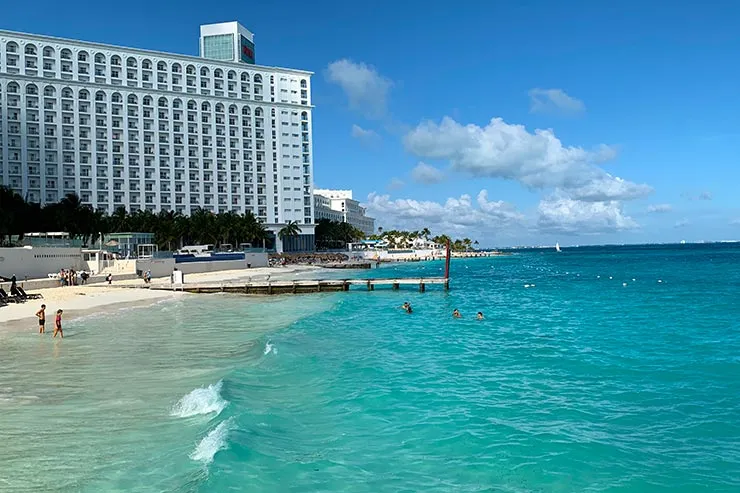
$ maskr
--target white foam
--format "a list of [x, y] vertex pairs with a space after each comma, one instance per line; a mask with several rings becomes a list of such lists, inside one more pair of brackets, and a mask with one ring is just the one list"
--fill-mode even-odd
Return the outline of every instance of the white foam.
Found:
[[277, 350], [272, 343], [268, 341], [265, 346], [264, 351], [264, 355], [270, 354], [271, 352], [276, 355], [277, 355]]
[[628, 283], [624, 282], [622, 283], [623, 287], [626, 287], [628, 285], [626, 284]]
[[220, 393], [223, 383], [222, 379], [215, 384], [195, 389], [185, 396], [176, 404], [173, 406], [170, 415], [180, 417], [188, 417], [213, 413], [219, 415], [228, 404], [227, 400], [223, 399]]
[[199, 461], [205, 464], [210, 464], [213, 460], [217, 452], [227, 448], [228, 442], [228, 435], [232, 428], [233, 417], [222, 422], [207, 434], [198, 444], [190, 455], [191, 460]]

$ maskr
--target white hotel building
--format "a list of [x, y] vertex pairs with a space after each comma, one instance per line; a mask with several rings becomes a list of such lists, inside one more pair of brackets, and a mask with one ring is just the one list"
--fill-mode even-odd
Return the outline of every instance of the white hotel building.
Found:
[[339, 222], [346, 222], [368, 235], [374, 234], [375, 225], [375, 219], [371, 217], [366, 216], [366, 209], [361, 206], [359, 202], [353, 199], [353, 194], [352, 190], [344, 190], [314, 189], [314, 208], [316, 221], [323, 219]]
[[299, 222], [303, 234], [282, 246], [287, 250], [313, 249], [312, 139], [310, 85], [312, 72], [254, 65], [253, 35], [236, 22], [201, 26], [200, 57], [128, 48], [0, 30], [0, 183], [17, 191], [28, 200], [44, 204], [56, 202], [69, 193], [78, 194], [82, 202], [109, 213], [122, 206], [130, 210], [173, 210], [187, 214], [199, 207], [215, 212], [251, 212], [275, 232], [288, 221]]

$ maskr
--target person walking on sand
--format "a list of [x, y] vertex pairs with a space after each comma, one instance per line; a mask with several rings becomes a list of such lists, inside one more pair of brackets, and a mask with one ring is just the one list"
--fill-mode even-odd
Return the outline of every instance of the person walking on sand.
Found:
[[54, 330], [53, 337], [54, 339], [56, 336], [58, 332], [60, 336], [62, 339], [63, 337], [62, 322], [62, 316], [63, 310], [59, 309], [58, 309], [56, 313]]
[[112, 284], [112, 273], [109, 273], [106, 278], [107, 283], [110, 285]]
[[41, 334], [45, 333], [45, 313], [46, 305], [42, 303], [40, 310], [36, 312], [36, 316], [38, 317], [39, 325], [39, 333]]

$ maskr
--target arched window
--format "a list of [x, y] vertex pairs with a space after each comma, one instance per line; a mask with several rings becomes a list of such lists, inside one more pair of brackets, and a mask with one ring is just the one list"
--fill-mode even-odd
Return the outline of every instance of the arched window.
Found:
[[44, 89], [44, 96], [49, 97], [54, 97], [56, 93], [56, 89], [52, 86], [46, 86]]
[[12, 94], [16, 94], [19, 93], [19, 86], [16, 82], [12, 82], [7, 85], [7, 87], [8, 93]]
[[180, 109], [182, 105], [182, 104], [181, 100], [176, 98], [176, 99], [173, 100], [173, 108], [178, 109]]
[[136, 95], [132, 94], [129, 94], [127, 98], [128, 105], [129, 104], [134, 105], [138, 103], [138, 99]]
[[207, 67], [203, 67], [200, 69], [200, 73], [201, 77], [206, 77], [209, 75], [209, 71]]
[[197, 109], [197, 105], [194, 100], [190, 100], [189, 102], [188, 100], [187, 106], [188, 110], [195, 110]]
[[300, 84], [301, 88], [307, 88], [307, 83], [306, 79], [301, 79]]
[[262, 76], [259, 74], [255, 74], [253, 79], [255, 84], [261, 84], [262, 82]]
[[29, 95], [38, 95], [38, 89], [36, 85], [34, 84], [28, 84], [26, 87], [26, 94]]
[[160, 60], [157, 64], [157, 70], [160, 71], [167, 71], [167, 65], [165, 62], [161, 61]]
[[180, 64], [178, 63], [173, 63], [172, 66], [172, 72], [175, 73], [181, 73], [182, 69]]
[[138, 65], [138, 63], [135, 57], [132, 56], [127, 58], [127, 67], [132, 68], [136, 68]]
[[195, 67], [192, 65], [188, 65], [186, 68], [186, 73], [189, 75], [195, 75]]
[[262, 108], [259, 107], [255, 109], [255, 117], [261, 117], [263, 116], [263, 112]]
[[206, 112], [206, 111], [210, 111], [210, 106], [208, 102], [203, 102], [201, 106], [201, 111]]
[[230, 80], [235, 80], [236, 78], [236, 72], [232, 70], [230, 70], [227, 75], [229, 81]]
[[101, 101], [101, 102], [106, 100], [106, 94], [102, 91], [98, 91], [97, 93], [96, 91], [95, 100], [97, 101]]
[[87, 52], [83, 50], [82, 50], [78, 52], [78, 61], [81, 62], [88, 62], [89, 58], [89, 56]]
[[18, 44], [14, 42], [11, 41], [6, 44], [6, 52], [9, 53], [18, 53]]
[[90, 96], [89, 92], [87, 90], [83, 89], [81, 90], [80, 90], [78, 94], [78, 98], [81, 100], [89, 100]]
[[247, 72], [242, 72], [241, 75], [241, 81], [244, 82], [249, 82], [250, 78], [249, 77], [249, 73]]
[[72, 58], [72, 54], [71, 50], [67, 49], [62, 49], [60, 53], [60, 55], [61, 59], [66, 60], [71, 60]]
[[43, 50], [43, 56], [51, 58], [54, 57], [55, 51], [52, 47], [48, 46], [45, 46]]
[[217, 103], [215, 107], [215, 111], [218, 113], [222, 113], [224, 112], [224, 108], [223, 104], [219, 103]]
[[121, 94], [117, 92], [114, 92], [111, 97], [111, 101], [114, 103], [122, 103], [123, 101]]
[[143, 105], [146, 106], [152, 106], [152, 99], [151, 97], [147, 95], [148, 96], [144, 96], [143, 101]]
[[223, 71], [220, 69], [216, 69], [214, 72], [214, 77], [217, 78], [223, 78]]
[[307, 112], [302, 112], [301, 115], [301, 120], [307, 121], [308, 119], [308, 117]]
[[106, 60], [105, 55], [101, 53], [96, 53], [95, 58], [95, 63], [100, 64], [105, 64]]
[[25, 46], [25, 54], [28, 55], [33, 55], [33, 56], [37, 55], [37, 50], [35, 45], [30, 43]]
[[251, 115], [251, 111], [249, 106], [244, 106], [242, 109], [242, 115], [247, 116]]
[[151, 70], [152, 68], [152, 64], [151, 60], [147, 59], [144, 59], [142, 62], [142, 68], [146, 70]]
[[117, 56], [118, 55], [113, 55], [111, 58], [111, 65], [114, 66], [121, 66], [121, 57]]
[[167, 99], [163, 97], [160, 97], [158, 101], [158, 105], [160, 108], [165, 107], [167, 107], [168, 103], [167, 104]]
[[236, 105], [230, 105], [229, 108], [229, 114], [235, 114], [237, 113], [237, 109]]

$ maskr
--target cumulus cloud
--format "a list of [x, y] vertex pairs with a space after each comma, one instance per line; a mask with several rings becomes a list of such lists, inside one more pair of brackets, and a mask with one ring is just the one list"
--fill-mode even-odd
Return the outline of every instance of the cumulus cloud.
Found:
[[630, 217], [625, 214], [620, 203], [616, 201], [588, 202], [560, 196], [552, 196], [542, 200], [539, 204], [537, 226], [542, 230], [548, 232], [578, 235], [579, 234], [591, 234], [612, 232], [637, 228], [638, 224]]
[[404, 181], [396, 177], [392, 177], [388, 185], [385, 187], [389, 190], [397, 190], [401, 188], [405, 185]]
[[446, 178], [443, 172], [438, 169], [423, 162], [419, 162], [416, 167], [412, 168], [411, 175], [412, 179], [416, 182], [426, 184], [434, 184], [443, 182]]
[[364, 144], [371, 144], [379, 140], [380, 136], [374, 131], [370, 129], [365, 129], [356, 124], [352, 124], [351, 135], [359, 141]]
[[368, 212], [389, 228], [416, 229], [427, 227], [447, 232], [467, 232], [494, 231], [506, 226], [510, 226], [523, 220], [523, 216], [512, 205], [502, 201], [490, 201], [486, 190], [481, 190], [474, 201], [470, 195], [465, 194], [457, 198], [449, 198], [443, 203], [431, 201], [422, 201], [411, 199], [391, 199], [389, 195], [369, 194], [366, 205]]
[[666, 213], [672, 211], [672, 206], [669, 204], [655, 204], [653, 205], [649, 205], [647, 208], [647, 212], [650, 213]]
[[405, 145], [408, 151], [422, 158], [448, 160], [454, 170], [467, 173], [477, 177], [487, 177], [514, 180], [529, 188], [536, 189], [554, 188], [573, 193], [574, 198], [582, 200], [627, 200], [645, 196], [653, 189], [647, 185], [636, 184], [611, 175], [594, 164], [614, 157], [615, 149], [604, 144], [593, 150], [564, 145], [551, 130], [536, 129], [532, 134], [522, 125], [507, 124], [502, 118], [494, 118], [484, 128], [473, 124], [463, 125], [446, 116], [439, 124], [429, 121], [423, 122], [405, 136]]
[[392, 84], [390, 80], [379, 74], [373, 66], [362, 63], [356, 63], [348, 59], [340, 59], [329, 64], [326, 70], [326, 76], [327, 80], [340, 86], [347, 96], [351, 108], [362, 113], [369, 118], [378, 118], [383, 116], [386, 111], [387, 96]]
[[570, 96], [561, 89], [548, 89], [534, 88], [529, 91], [530, 101], [530, 113], [549, 113], [578, 114], [585, 111], [585, 104], [580, 100]]

